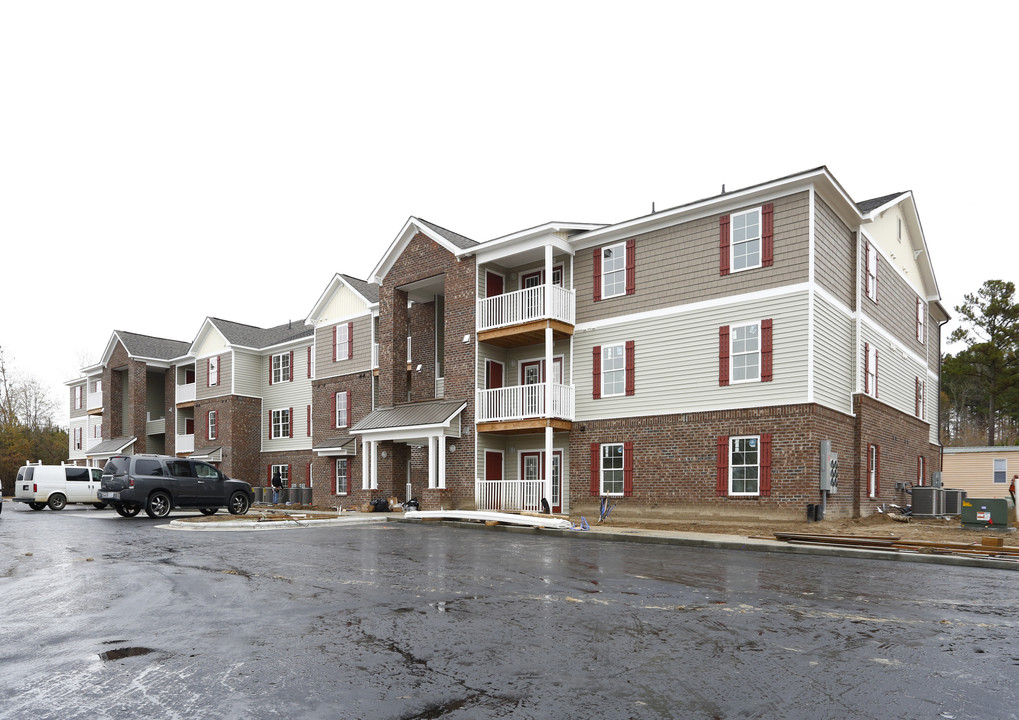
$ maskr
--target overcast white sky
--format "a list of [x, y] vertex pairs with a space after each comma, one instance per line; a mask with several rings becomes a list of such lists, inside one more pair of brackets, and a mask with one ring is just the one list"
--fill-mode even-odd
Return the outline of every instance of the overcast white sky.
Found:
[[52, 387], [66, 423], [67, 381], [100, 356], [114, 329], [192, 341], [206, 315], [266, 327], [306, 316], [335, 271], [365, 278], [411, 214], [481, 241], [548, 221], [616, 222], [718, 193], [826, 164], [856, 201], [903, 190], [914, 191], [944, 305], [950, 310], [989, 278], [1019, 281], [1014, 225], [1000, 211], [1016, 206], [1016, 5], [1001, 3], [860, 2], [842, 3], [364, 2], [141, 2], [13, 0], [0, 5], [0, 237], [3, 283], [0, 341], [9, 364]]

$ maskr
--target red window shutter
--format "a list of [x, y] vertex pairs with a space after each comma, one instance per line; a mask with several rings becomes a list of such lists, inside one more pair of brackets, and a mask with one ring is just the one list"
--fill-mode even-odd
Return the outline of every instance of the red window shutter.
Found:
[[307, 436], [311, 436], [312, 425], [311, 420], [312, 407], [309, 403], [307, 406], [307, 416], [306, 420]]
[[760, 496], [769, 496], [771, 493], [771, 468], [772, 436], [769, 434], [761, 434], [760, 438], [761, 444], [759, 461], [760, 465]]
[[289, 437], [293, 439], [294, 422], [294, 418], [293, 409], [291, 406], [288, 411], [289, 415]]
[[727, 276], [730, 272], [730, 215], [722, 215], [720, 219], [720, 276]]
[[729, 325], [719, 327], [719, 386], [727, 386], [729, 382]]
[[600, 399], [601, 395], [601, 389], [600, 385], [601, 375], [601, 347], [596, 345], [593, 349], [592, 365], [593, 369], [593, 399]]
[[915, 414], [919, 417], [921, 414], [920, 389], [920, 381], [919, 377], [916, 377], [915, 392]]
[[773, 204], [769, 203], [762, 206], [762, 267], [769, 267], [773, 265]]
[[211, 367], [211, 358], [207, 358], [206, 378], [207, 382], [207, 387], [211, 387], [210, 369]]
[[335, 428], [338, 427], [337, 418], [337, 401], [336, 397], [337, 393], [333, 393], [331, 396], [331, 427]]
[[772, 337], [773, 319], [764, 319], [761, 323], [761, 382], [770, 382], [773, 378], [773, 341]]
[[312, 348], [310, 345], [307, 349], [307, 357], [306, 361], [307, 369], [307, 378], [311, 379], [312, 357]]
[[353, 322], [348, 322], [347, 333], [347, 359], [351, 359], [353, 356]]
[[337, 339], [337, 327], [335, 324], [332, 329], [332, 356], [333, 362], [337, 361], [336, 347]]
[[289, 380], [291, 383], [294, 379], [295, 374], [294, 372], [295, 368], [294, 357], [294, 352], [293, 350], [289, 352], [290, 357]]
[[864, 347], [864, 390], [865, 394], [870, 394], [869, 379], [869, 343], [865, 342]]
[[626, 287], [625, 294], [630, 295], [635, 293], [635, 240], [631, 239], [626, 241], [625, 250], [626, 255], [625, 276]]
[[335, 495], [339, 494], [339, 489], [337, 486], [337, 481], [338, 467], [339, 459], [333, 457], [332, 466], [332, 475], [331, 484], [332, 492], [331, 494]]
[[273, 385], [273, 357], [271, 354], [268, 358], [268, 375], [269, 385]]
[[594, 282], [593, 298], [595, 302], [602, 300], [601, 293], [601, 278], [602, 274], [601, 257], [601, 248], [595, 248], [593, 252], [594, 260], [594, 273], [593, 284]]
[[626, 441], [624, 444], [624, 496], [633, 496], [633, 467], [634, 463], [633, 452], [633, 441]]
[[272, 412], [273, 411], [269, 411], [268, 416], [268, 439], [272, 439], [273, 435]]
[[878, 398], [879, 382], [878, 372], [879, 366], [879, 351], [876, 347], [874, 357], [875, 362], [874, 385], [874, 397]]
[[635, 393], [635, 352], [634, 341], [630, 340], [625, 342], [625, 394], [632, 397]]
[[352, 398], [351, 391], [347, 389], [346, 394], [346, 416], [347, 427], [353, 426], [352, 417]]
[[728, 493], [728, 436], [720, 436], [717, 440], [717, 454], [716, 495], [726, 497]]
[[287, 463], [287, 473], [286, 486], [291, 488], [292, 484], [292, 476], [291, 465]]
[[863, 241], [863, 246], [864, 260], [862, 265], [864, 269], [864, 289], [866, 297], [873, 297], [871, 288], [869, 287], [870, 279], [870, 264], [869, 241], [865, 239]]
[[600, 454], [601, 452], [599, 443], [592, 443], [591, 448], [590, 483], [590, 487], [591, 495], [597, 496], [600, 495]]

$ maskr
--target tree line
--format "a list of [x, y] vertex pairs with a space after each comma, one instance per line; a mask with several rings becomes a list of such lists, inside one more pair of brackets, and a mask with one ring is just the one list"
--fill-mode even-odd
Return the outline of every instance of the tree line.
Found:
[[43, 385], [37, 379], [17, 372], [8, 362], [0, 346], [0, 479], [4, 496], [12, 494], [17, 470], [28, 461], [41, 461], [45, 464], [57, 464], [68, 458], [68, 433], [54, 424], [55, 403]]
[[947, 446], [1019, 445], [1019, 305], [1015, 299], [1015, 283], [999, 280], [987, 280], [975, 294], [965, 294], [963, 303], [954, 308], [961, 325], [948, 338], [949, 343], [961, 343], [966, 347], [954, 354], [947, 353], [942, 356], [940, 424], [942, 443]]

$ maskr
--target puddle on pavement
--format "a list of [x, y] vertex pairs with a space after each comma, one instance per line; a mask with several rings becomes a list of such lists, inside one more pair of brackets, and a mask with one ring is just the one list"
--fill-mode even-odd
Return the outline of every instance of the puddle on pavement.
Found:
[[119, 660], [124, 658], [145, 655], [154, 652], [153, 649], [141, 647], [116, 648], [99, 654], [100, 659], [104, 661], [110, 661]]

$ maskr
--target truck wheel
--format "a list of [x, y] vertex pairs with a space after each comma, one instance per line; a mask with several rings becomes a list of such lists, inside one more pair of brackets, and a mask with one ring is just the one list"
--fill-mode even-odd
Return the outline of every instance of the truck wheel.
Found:
[[249, 500], [246, 494], [242, 492], [235, 492], [229, 499], [228, 509], [231, 515], [242, 515], [247, 513], [250, 505]]
[[172, 507], [171, 497], [166, 492], [158, 491], [151, 494], [148, 499], [145, 509], [148, 516], [152, 518], [163, 518], [170, 514]]
[[46, 507], [46, 503], [30, 502], [28, 504], [31, 509], [36, 511], [40, 511]]
[[66, 505], [66, 497], [59, 493], [55, 493], [50, 496], [47, 503], [50, 509], [54, 511], [62, 510]]
[[210, 516], [216, 513], [219, 508], [200, 508], [199, 510], [201, 514], [206, 516]]
[[95, 502], [97, 503], [93, 503], [93, 507], [100, 510], [105, 509], [108, 505], [104, 502]]
[[117, 502], [114, 506], [115, 511], [122, 517], [133, 517], [140, 512], [140, 507], [136, 506], [125, 505]]

